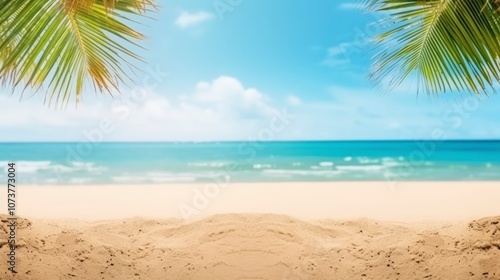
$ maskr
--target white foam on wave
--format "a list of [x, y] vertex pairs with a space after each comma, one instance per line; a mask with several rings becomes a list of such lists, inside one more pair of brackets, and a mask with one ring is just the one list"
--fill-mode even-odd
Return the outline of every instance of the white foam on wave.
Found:
[[[90, 162], [72, 162], [68, 165], [61, 164], [57, 162], [47, 161], [19, 161], [15, 162], [16, 166], [16, 170], [20, 173], [36, 173], [40, 171], [66, 172], [80, 171], [97, 172], [101, 172], [107, 170], [107, 168], [103, 166], [98, 166], [94, 163]], [[7, 163], [3, 169], [6, 170], [8, 169]]]
[[253, 164], [253, 168], [256, 169], [268, 169], [274, 167], [270, 164]]
[[57, 164], [58, 165], [54, 165], [51, 167], [54, 171], [59, 172], [70, 172], [74, 170], [74, 169], [70, 167], [65, 165]]
[[[19, 173], [35, 173], [39, 171], [40, 170], [49, 170], [52, 162], [50, 161], [19, 161], [15, 163], [17, 168], [16, 168]], [[4, 169], [8, 169], [7, 167]]]
[[124, 183], [140, 182], [144, 182], [147, 178], [138, 176], [132, 176], [125, 175], [121, 176], [112, 176], [111, 179], [113, 182]]
[[349, 162], [353, 160], [353, 158], [351, 157], [345, 157], [344, 160], [345, 162]]
[[58, 184], [59, 182], [60, 181], [56, 178], [48, 178], [44, 180], [44, 183], [51, 184]]
[[382, 157], [382, 165], [388, 167], [394, 167], [403, 165], [405, 163], [403, 163], [399, 160], [395, 158], [388, 157], [384, 157], [383, 159]]
[[324, 167], [331, 167], [335, 164], [332, 162], [321, 162], [320, 161], [319, 166]]
[[336, 166], [337, 170], [344, 171], [361, 171], [374, 172], [383, 170], [387, 167], [386, 166], [380, 165], [354, 165], [350, 166]]
[[211, 162], [192, 162], [188, 163], [188, 166], [197, 167], [223, 167], [229, 164], [229, 162], [219, 161], [213, 161]]
[[378, 163], [381, 161], [378, 159], [371, 159], [367, 157], [358, 157], [357, 160], [359, 163], [364, 164], [369, 164]]
[[[26, 173], [30, 174], [42, 172], [51, 172], [67, 173], [72, 172], [85, 171], [95, 173], [100, 173], [108, 168], [104, 166], [98, 166], [92, 162], [72, 162], [68, 165], [50, 161], [46, 160], [44, 161], [19, 161], [15, 162], [16, 166], [16, 170], [20, 173]], [[7, 171], [8, 169], [7, 163], [3, 169]]]
[[198, 172], [194, 173], [182, 172], [165, 172], [157, 171], [155, 172], [148, 172], [146, 176], [153, 177], [194, 177], [198, 176], [203, 177], [210, 177], [215, 176], [219, 173], [215, 172]]
[[71, 165], [75, 166], [76, 167], [85, 167], [89, 165], [90, 164], [92, 163], [84, 162], [73, 161], [72, 163], [71, 161]]
[[[107, 170], [107, 168], [103, 166], [97, 166], [95, 163], [91, 162], [71, 162], [71, 167], [69, 167], [72, 170], [83, 170], [91, 172], [101, 172]], [[67, 167], [68, 166], [61, 166], [63, 167]]]
[[329, 177], [344, 173], [343, 171], [339, 170], [296, 170], [276, 169], [273, 169], [269, 170], [264, 170], [263, 172], [267, 174], [273, 175], [277, 175], [290, 177], [294, 175], [311, 176], [325, 176]]
[[47, 166], [51, 165], [52, 162], [50, 161], [19, 161], [15, 164], [22, 166], [20, 165], [27, 166]]
[[151, 172], [147, 173], [147, 178], [157, 181], [173, 182], [178, 181], [195, 181], [200, 179], [205, 180], [209, 179], [210, 180], [229, 180], [230, 176], [226, 172], [208, 171], [203, 172], [196, 172], [192, 173], [186, 172], [182, 173], [166, 172]]
[[147, 176], [135, 176], [126, 174], [118, 176], [111, 177], [112, 182], [125, 183], [145, 183], [150, 182], [157, 183], [180, 182], [192, 182], [197, 181], [198, 177], [191, 174], [186, 173], [182, 173], [176, 174], [177, 173], [157, 172], [147, 173]]

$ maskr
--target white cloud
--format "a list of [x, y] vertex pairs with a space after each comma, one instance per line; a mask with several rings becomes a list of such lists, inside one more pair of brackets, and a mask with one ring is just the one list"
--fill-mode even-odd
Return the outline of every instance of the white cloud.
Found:
[[[490, 100], [481, 102], [479, 109], [464, 113], [466, 117], [460, 115], [466, 106], [472, 107], [466, 102], [467, 97], [458, 98], [445, 102], [443, 97], [435, 97], [421, 96], [417, 99], [415, 93], [401, 90], [387, 94], [378, 93], [373, 89], [332, 86], [330, 90], [332, 100], [313, 103], [309, 102], [305, 105], [298, 116], [301, 122], [298, 126], [302, 128], [307, 128], [307, 135], [313, 135], [312, 139], [417, 139], [432, 138], [434, 130], [442, 130], [446, 132], [448, 139], [463, 139], [488, 137], [492, 138], [500, 136], [492, 129], [496, 126], [488, 122], [494, 105]], [[476, 126], [490, 131], [487, 135], [475, 130]], [[458, 118], [461, 126], [455, 126]], [[434, 102], [430, 102], [430, 98], [434, 98]]]
[[86, 141], [85, 136], [98, 129], [103, 120], [111, 120], [114, 130], [102, 136], [104, 141], [202, 141], [225, 140], [247, 140], [266, 127], [276, 114], [286, 107], [288, 112], [296, 116], [287, 128], [276, 135], [276, 140], [291, 139], [391, 139], [430, 138], [434, 129], [441, 128], [447, 132], [449, 138], [500, 137], [500, 131], [491, 116], [496, 116], [498, 110], [495, 106], [500, 97], [492, 97], [482, 102], [477, 109], [461, 120], [463, 125], [454, 128], [453, 123], [458, 113], [446, 116], [446, 112], [462, 105], [463, 101], [431, 102], [424, 96], [416, 99], [414, 94], [405, 94], [401, 91], [389, 94], [381, 94], [371, 89], [334, 86], [329, 88], [330, 98], [313, 99], [301, 100], [298, 96], [290, 95], [278, 100], [256, 88], [246, 86], [239, 79], [229, 76], [221, 76], [214, 79], [195, 83], [191, 90], [174, 93], [150, 92], [145, 98], [134, 101], [132, 94], [124, 92], [113, 99], [103, 96], [96, 97], [97, 102], [91, 102], [91, 95], [76, 109], [71, 105], [64, 111], [50, 109], [43, 105], [40, 96], [19, 102], [17, 96], [10, 98], [0, 94], [0, 110], [5, 117], [0, 119], [0, 141]]
[[175, 21], [176, 25], [183, 29], [197, 25], [207, 21], [209, 21], [215, 18], [216, 17], [212, 14], [204, 11], [200, 11], [200, 12], [191, 13], [187, 12], [181, 12]]
[[345, 42], [329, 48], [327, 51], [327, 56], [325, 60], [324, 59], [323, 64], [333, 67], [335, 67], [349, 64], [351, 62], [351, 58], [350, 56], [352, 55], [351, 48], [357, 47], [350, 43]]
[[[228, 76], [221, 76], [211, 81], [200, 81], [189, 91], [167, 96], [159, 92], [148, 92], [147, 98], [134, 100], [133, 95], [126, 93], [113, 99], [100, 97], [99, 102], [85, 102], [76, 109], [71, 106], [66, 110], [59, 111], [45, 107], [37, 97], [19, 103], [17, 99], [0, 96], [0, 110], [6, 115], [12, 117], [0, 119], [0, 141], [83, 141], [88, 131], [95, 131], [103, 120], [111, 120], [114, 132], [104, 135], [104, 141], [180, 141], [237, 140], [246, 139], [260, 129], [268, 126], [271, 119], [287, 105], [285, 99], [273, 105], [271, 98], [256, 88], [246, 87], [236, 78]], [[278, 140], [281, 135], [276, 135]]]
[[[267, 126], [269, 122], [283, 106], [273, 106], [268, 96], [254, 88], [245, 87], [238, 79], [228, 76], [221, 76], [211, 81], [200, 81], [195, 86], [193, 92], [181, 94], [168, 99], [157, 94], [150, 96], [147, 101], [130, 113], [130, 119], [126, 121], [122, 127], [124, 131], [134, 131], [134, 135], [141, 135], [158, 140], [192, 141], [225, 140], [237, 140], [246, 139], [260, 129]], [[117, 135], [117, 137], [131, 137], [123, 135]]]
[[301, 99], [296, 96], [292, 95], [290, 95], [287, 97], [287, 101], [289, 105], [294, 106], [300, 106], [302, 103]]
[[263, 116], [271, 114], [273, 108], [268, 104], [269, 98], [255, 88], [245, 88], [238, 79], [228, 76], [221, 76], [210, 82], [203, 81], [198, 83], [196, 86], [196, 91], [189, 96], [184, 95], [184, 99], [188, 98], [193, 101], [202, 104], [205, 106], [217, 108], [219, 112], [225, 112], [229, 114], [233, 114], [237, 111], [241, 113], [250, 111], [254, 114], [259, 114]]
[[40, 126], [48, 126], [56, 128], [65, 128], [70, 127], [74, 124], [72, 119], [79, 119], [79, 123], [83, 123], [87, 121], [92, 120], [102, 115], [102, 105], [97, 105], [88, 107], [79, 105], [77, 110], [72, 106], [66, 110], [50, 108], [46, 105], [43, 104], [43, 98], [39, 98], [42, 96], [35, 96], [32, 98], [24, 98], [23, 100], [19, 100], [18, 96], [8, 97], [4, 95], [0, 95], [0, 107], [3, 112], [10, 117], [8, 118], [0, 118], [0, 129], [7, 127], [16, 128], [27, 126], [31, 126], [35, 127]]

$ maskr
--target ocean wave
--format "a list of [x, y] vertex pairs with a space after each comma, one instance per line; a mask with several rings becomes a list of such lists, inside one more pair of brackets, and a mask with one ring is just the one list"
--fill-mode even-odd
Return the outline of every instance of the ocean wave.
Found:
[[[17, 171], [20, 173], [35, 173], [41, 170], [49, 170], [52, 163], [51, 161], [19, 161], [17, 162], [16, 163]], [[7, 168], [8, 167], [4, 168], [7, 169]]]
[[135, 176], [127, 175], [122, 175], [120, 176], [111, 176], [110, 178], [112, 182], [123, 183], [135, 183], [146, 182], [148, 178], [148, 177]]
[[[74, 170], [85, 170], [91, 172], [95, 172], [106, 171], [107, 169], [107, 167], [103, 166], [97, 166], [95, 163], [91, 162], [71, 162], [71, 168]], [[64, 167], [68, 167], [66, 166], [61, 166]]]
[[382, 162], [386, 162], [401, 161], [397, 158], [391, 157], [382, 157]]
[[310, 176], [332, 176], [340, 174], [345, 172], [338, 170], [298, 170], [276, 169], [271, 169], [269, 170], [263, 170], [264, 173], [274, 175], [291, 176], [295, 175]]
[[57, 184], [61, 183], [60, 180], [59, 180], [56, 178], [47, 178], [43, 180], [42, 179], [43, 183], [50, 184]]
[[381, 162], [383, 166], [392, 167], [400, 166], [404, 164], [405, 163], [396, 158], [387, 157], [383, 157]]
[[359, 163], [363, 164], [367, 164], [380, 163], [380, 159], [373, 159], [366, 157], [359, 157], [357, 158], [356, 158]]
[[222, 175], [226, 173], [214, 171], [205, 171], [185, 172], [170, 172], [154, 171], [152, 172], [145, 173], [148, 175], [146, 176], [155, 177], [198, 177], [203, 178], [201, 177], [210, 178], [217, 177]]
[[145, 183], [149, 182], [156, 183], [179, 182], [192, 182], [196, 181], [201, 178], [193, 174], [188, 174], [180, 173], [182, 174], [168, 173], [155, 172], [151, 173], [148, 173], [147, 176], [128, 175], [112, 176], [111, 179], [113, 182], [120, 183]]
[[345, 165], [343, 166], [337, 166], [336, 169], [342, 171], [365, 171], [372, 172], [379, 171], [383, 170], [387, 168], [387, 166], [381, 165]]
[[[103, 166], [98, 166], [94, 163], [90, 162], [71, 162], [70, 165], [64, 165], [57, 162], [47, 161], [17, 161], [16, 164], [16, 170], [20, 173], [36, 173], [40, 171], [48, 172], [71, 172], [80, 171], [97, 172], [101, 172], [107, 170], [107, 168]], [[4, 168], [4, 171], [8, 169], [7, 164]]]
[[273, 167], [273, 165], [269, 164], [253, 164], [252, 168], [253, 167], [255, 169], [268, 169]]
[[203, 180], [203, 181], [210, 180], [216, 180], [223, 179], [220, 177], [225, 177], [225, 180], [229, 180], [227, 173], [209, 171], [211, 172], [192, 172], [194, 173], [186, 172], [177, 173], [171, 172], [151, 172], [147, 173], [147, 180], [155, 182], [189, 182]]
[[329, 161], [323, 161], [325, 162], [320, 162], [316, 165], [311, 165], [310, 168], [312, 170], [330, 170], [334, 169], [334, 163]]
[[212, 161], [210, 162], [190, 162], [189, 161], [188, 166], [197, 167], [223, 167], [230, 164], [229, 162], [221, 161]]
[[455, 165], [453, 164], [448, 166], [450, 167], [448, 168], [453, 169], [469, 169], [470, 167], [464, 164], [462, 165], [463, 164], [459, 165]]

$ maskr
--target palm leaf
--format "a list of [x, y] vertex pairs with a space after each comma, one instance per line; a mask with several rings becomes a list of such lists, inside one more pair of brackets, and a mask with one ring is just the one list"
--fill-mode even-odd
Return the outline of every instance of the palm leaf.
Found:
[[388, 13], [392, 24], [381, 35], [376, 38], [377, 46], [380, 50], [376, 56], [371, 74], [371, 78], [378, 83], [389, 80], [389, 88], [400, 85], [402, 81], [413, 75], [417, 77], [417, 92], [421, 87], [426, 93], [435, 94], [451, 91], [467, 91], [475, 93], [486, 93], [494, 87], [500, 78], [500, 67], [498, 62], [500, 53], [500, 29], [496, 0], [490, 0], [486, 2], [482, 0], [366, 0], [362, 3], [374, 11]]
[[85, 87], [90, 86], [101, 92], [111, 92], [127, 79], [127, 69], [133, 67], [141, 58], [131, 51], [144, 36], [127, 25], [136, 15], [144, 15], [154, 3], [149, 0], [26, 0], [0, 0], [0, 72], [0, 79], [2, 83], [10, 85], [15, 89], [19, 87], [23, 89], [30, 88], [38, 90], [45, 86], [48, 103], [67, 103], [73, 95], [78, 100]]

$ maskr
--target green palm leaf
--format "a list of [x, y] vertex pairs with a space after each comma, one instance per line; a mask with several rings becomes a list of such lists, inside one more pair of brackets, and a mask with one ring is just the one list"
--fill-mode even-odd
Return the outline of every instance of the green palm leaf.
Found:
[[0, 0], [0, 79], [2, 83], [12, 86], [14, 89], [19, 87], [39, 89], [46, 85], [46, 96], [49, 103], [67, 103], [73, 95], [78, 100], [85, 86], [91, 86], [101, 92], [110, 92], [114, 89], [118, 90], [118, 85], [128, 78], [126, 69], [132, 67], [140, 58], [131, 50], [144, 36], [127, 25], [134, 16], [145, 14], [153, 4], [150, 0], [26, 0]]
[[417, 77], [417, 89], [423, 88], [426, 93], [436, 94], [454, 90], [478, 93], [486, 93], [493, 88], [500, 78], [499, 56], [500, 52], [500, 31], [497, 0], [488, 1], [482, 0], [363, 0], [365, 5], [375, 11], [388, 13], [392, 24], [377, 39], [377, 45], [381, 50], [376, 56], [371, 75], [372, 80], [379, 82], [389, 80], [390, 87], [394, 87], [400, 84], [404, 80], [413, 75]]

